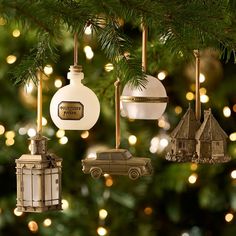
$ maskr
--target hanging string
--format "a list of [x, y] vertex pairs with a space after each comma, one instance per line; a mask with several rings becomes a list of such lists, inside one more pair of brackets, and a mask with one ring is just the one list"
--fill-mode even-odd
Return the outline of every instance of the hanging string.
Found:
[[193, 52], [196, 59], [196, 72], [195, 77], [196, 75], [195, 79], [196, 81], [195, 88], [195, 115], [197, 120], [200, 121], [201, 115], [201, 111], [200, 94], [200, 55], [199, 50], [194, 50], [194, 52]]
[[141, 24], [142, 30], [142, 67], [144, 72], [146, 72], [147, 68], [147, 41], [148, 33], [147, 28], [144, 24], [142, 19], [142, 26]]
[[42, 79], [41, 72], [39, 72], [38, 75], [38, 79], [37, 96], [37, 133], [41, 133], [42, 131]]
[[116, 149], [119, 149], [120, 145], [120, 81], [118, 77], [115, 83], [114, 82], [115, 90], [115, 103], [116, 119]]
[[78, 64], [78, 35], [76, 32], [74, 35], [74, 66], [77, 66]]

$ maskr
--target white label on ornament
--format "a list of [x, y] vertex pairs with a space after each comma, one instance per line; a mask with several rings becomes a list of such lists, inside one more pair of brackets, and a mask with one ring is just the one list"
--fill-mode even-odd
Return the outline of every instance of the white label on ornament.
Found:
[[80, 120], [84, 115], [84, 106], [80, 102], [62, 101], [58, 106], [58, 117], [63, 120]]

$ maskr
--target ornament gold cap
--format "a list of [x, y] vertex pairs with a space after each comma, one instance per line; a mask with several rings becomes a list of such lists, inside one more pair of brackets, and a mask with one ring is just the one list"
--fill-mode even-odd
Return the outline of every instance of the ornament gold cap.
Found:
[[82, 72], [83, 70], [81, 65], [71, 65], [69, 69], [71, 73], [72, 72]]

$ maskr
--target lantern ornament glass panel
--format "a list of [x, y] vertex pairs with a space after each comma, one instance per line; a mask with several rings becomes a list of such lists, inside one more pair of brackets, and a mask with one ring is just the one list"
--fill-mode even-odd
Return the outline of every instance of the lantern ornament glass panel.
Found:
[[17, 210], [21, 212], [42, 212], [50, 210], [61, 210], [61, 165], [62, 159], [54, 155], [47, 152], [47, 138], [46, 138], [38, 134], [35, 137], [31, 138], [31, 154], [23, 154], [20, 158], [16, 160], [17, 191]]
[[147, 82], [145, 88], [141, 89], [139, 88], [132, 88], [130, 84], [126, 84], [123, 90], [121, 98], [122, 112], [123, 115], [131, 119], [143, 119], [152, 120], [159, 119], [165, 111], [168, 99], [165, 88], [159, 80], [153, 76], [147, 75], [146, 78]]

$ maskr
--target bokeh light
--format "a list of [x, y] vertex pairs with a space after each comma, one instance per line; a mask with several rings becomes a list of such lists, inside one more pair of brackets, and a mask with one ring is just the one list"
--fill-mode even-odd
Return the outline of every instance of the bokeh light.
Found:
[[47, 64], [44, 68], [44, 73], [47, 75], [49, 75], [53, 73], [53, 69], [52, 66], [48, 64], [48, 66]]
[[130, 135], [128, 139], [130, 145], [135, 145], [137, 141], [137, 137], [134, 135]]
[[19, 37], [21, 33], [19, 29], [14, 29], [12, 33], [12, 36], [17, 38], [18, 37]]
[[196, 173], [194, 173], [190, 175], [188, 179], [188, 181], [191, 185], [192, 184], [196, 183], [198, 176]]
[[69, 203], [66, 199], [62, 199], [62, 208], [63, 210], [67, 210], [69, 207]]
[[158, 73], [157, 78], [160, 80], [164, 80], [166, 78], [167, 74], [167, 72], [166, 71], [162, 71]]
[[225, 216], [225, 221], [229, 223], [230, 222], [233, 220], [234, 216], [232, 213], [227, 213]]
[[201, 95], [200, 96], [200, 102], [203, 103], [207, 103], [209, 101], [209, 97], [205, 94]]
[[18, 216], [18, 217], [23, 215], [23, 212], [18, 211], [16, 207], [14, 210], [14, 215]]
[[64, 145], [68, 142], [68, 138], [65, 136], [64, 136], [60, 138], [59, 141], [60, 144]]
[[229, 137], [230, 141], [236, 141], [236, 132], [234, 132], [230, 134]]
[[65, 130], [59, 129], [56, 133], [56, 137], [59, 138], [63, 138], [61, 137], [65, 136]]
[[231, 109], [227, 106], [226, 105], [223, 109], [223, 115], [226, 117], [230, 117], [231, 115]]
[[81, 134], [81, 138], [84, 139], [88, 138], [89, 136], [89, 131], [83, 131]]
[[44, 226], [47, 227], [51, 226], [52, 222], [51, 219], [48, 218], [44, 220], [43, 223]]
[[0, 125], [0, 135], [3, 135], [5, 131], [5, 127], [2, 125]]
[[108, 213], [105, 209], [100, 209], [99, 212], [99, 217], [102, 221], [103, 220], [107, 217]]
[[12, 64], [15, 63], [16, 59], [17, 61], [17, 57], [14, 55], [9, 55], [8, 57], [7, 55], [6, 61], [8, 64]]
[[28, 227], [31, 232], [36, 233], [38, 230], [38, 226], [37, 222], [33, 221], [31, 221], [28, 223]]
[[204, 74], [200, 73], [199, 80], [200, 83], [203, 83], [205, 80], [206, 79]]
[[62, 80], [61, 79], [57, 79], [54, 81], [54, 85], [57, 89], [58, 88], [62, 87]]
[[192, 92], [187, 92], [186, 95], [186, 99], [189, 100], [193, 100], [195, 96], [194, 95]]
[[176, 106], [174, 110], [176, 114], [181, 114], [183, 109], [181, 108], [183, 107], [177, 106]]
[[104, 236], [108, 233], [107, 232], [106, 228], [100, 226], [100, 227], [97, 228], [97, 234], [100, 236]]
[[104, 67], [105, 71], [108, 72], [112, 71], [114, 68], [114, 67], [112, 63], [107, 63]]

